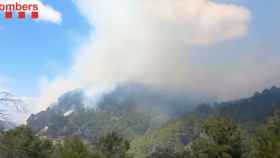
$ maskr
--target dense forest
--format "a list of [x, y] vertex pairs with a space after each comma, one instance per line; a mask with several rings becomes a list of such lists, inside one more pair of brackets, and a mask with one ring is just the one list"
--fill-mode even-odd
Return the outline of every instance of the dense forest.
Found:
[[[255, 93], [252, 97], [229, 102], [209, 104], [201, 104], [192, 108], [185, 109], [183, 114], [179, 112], [184, 102], [189, 104], [196, 102], [186, 101], [175, 101], [173, 97], [168, 97], [160, 95], [153, 95], [153, 97], [134, 95], [128, 95], [120, 100], [119, 97], [112, 94], [107, 95], [100, 103], [99, 108], [92, 109], [82, 108], [81, 103], [82, 95], [79, 93], [72, 93], [65, 96], [54, 106], [40, 113], [30, 117], [26, 126], [22, 126], [9, 130], [2, 130], [0, 136], [0, 157], [3, 158], [280, 158], [280, 88], [273, 87], [262, 92]], [[156, 108], [148, 113], [148, 106], [154, 103]], [[168, 98], [166, 102], [158, 102], [163, 98]], [[167, 106], [171, 104], [177, 104], [172, 109]], [[159, 120], [157, 116], [167, 116]], [[118, 108], [112, 108], [115, 103]], [[168, 110], [159, 111], [160, 108]], [[145, 100], [138, 104], [141, 99]]]

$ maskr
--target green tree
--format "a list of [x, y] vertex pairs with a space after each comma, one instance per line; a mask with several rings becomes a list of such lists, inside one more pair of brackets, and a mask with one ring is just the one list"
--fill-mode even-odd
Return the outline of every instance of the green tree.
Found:
[[93, 155], [88, 148], [84, 142], [78, 137], [74, 136], [75, 137], [68, 137], [63, 140], [63, 141], [56, 144], [55, 149], [51, 157], [52, 158], [94, 158], [92, 157], [97, 158], [97, 155]]
[[241, 131], [238, 126], [231, 121], [231, 120], [224, 118], [211, 118], [204, 123], [202, 127], [202, 130], [198, 137], [190, 144], [188, 149], [190, 154], [194, 158], [240, 158], [242, 153], [241, 148], [242, 144], [241, 137]]
[[250, 145], [251, 145], [251, 149], [249, 152], [248, 157], [251, 158], [279, 158], [280, 156], [280, 114], [279, 112], [275, 114], [275, 115], [265, 126], [260, 129], [256, 135], [255, 139], [253, 139]]
[[116, 132], [111, 132], [113, 133], [110, 133], [104, 137], [101, 138], [98, 143], [98, 149], [106, 156], [104, 157], [111, 158], [126, 158], [130, 156], [127, 153], [128, 149], [129, 151], [130, 146], [128, 141], [119, 136]]
[[0, 152], [1, 158], [49, 158], [49, 156], [52, 151], [52, 143], [47, 140], [40, 139], [40, 138], [34, 135], [31, 129], [25, 126], [22, 126], [15, 129], [5, 132], [3, 132], [0, 136]]

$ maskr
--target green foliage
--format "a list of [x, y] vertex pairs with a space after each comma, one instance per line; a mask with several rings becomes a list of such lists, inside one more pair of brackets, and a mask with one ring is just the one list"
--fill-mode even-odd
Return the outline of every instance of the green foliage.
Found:
[[25, 126], [23, 126], [16, 128], [16, 129], [5, 132], [0, 135], [0, 152], [1, 158], [49, 158], [49, 154], [50, 154], [52, 150], [52, 146], [50, 142], [48, 140], [44, 140], [40, 139], [36, 136], [33, 133], [29, 128]]
[[99, 140], [97, 147], [92, 146], [89, 144], [87, 144], [78, 137], [77, 136], [67, 137], [63, 139], [59, 140], [53, 140], [51, 143], [49, 140], [41, 138], [35, 136], [31, 129], [25, 126], [23, 126], [12, 130], [5, 132], [0, 133], [0, 157], [3, 158], [129, 158], [127, 151], [129, 148], [129, 142], [125, 140], [121, 137], [115, 133], [111, 133], [104, 137]]
[[251, 142], [251, 149], [249, 152], [248, 157], [251, 158], [279, 158], [280, 156], [280, 113], [278, 112], [264, 127], [259, 130], [257, 134], [255, 139]]
[[147, 157], [148, 158], [183, 158], [181, 154], [179, 153], [177, 153], [173, 150], [168, 148], [164, 149], [161, 148], [157, 149], [156, 150], [156, 151], [152, 153], [152, 154]]
[[65, 141], [60, 142], [56, 145], [55, 149], [51, 157], [52, 158], [92, 158], [91, 152], [90, 151], [86, 145], [77, 137], [68, 137], [63, 140]]
[[130, 147], [129, 142], [124, 139], [117, 134], [116, 132], [111, 132], [113, 133], [110, 133], [104, 137], [101, 138], [98, 143], [98, 149], [104, 154], [106, 158], [128, 158], [129, 156], [127, 153]]
[[198, 113], [200, 114], [194, 113], [188, 113], [186, 116], [171, 122], [160, 128], [150, 130], [147, 132], [142, 136], [135, 139], [131, 142], [131, 148], [128, 152], [133, 153], [136, 158], [144, 158], [150, 155], [155, 152], [159, 149], [167, 149], [172, 150], [176, 152], [180, 152], [184, 149], [184, 145], [190, 143], [191, 139], [194, 135], [200, 131], [199, 127], [203, 119], [207, 117], [204, 112]]
[[231, 120], [223, 118], [212, 118], [208, 120], [203, 124], [202, 131], [199, 135], [190, 145], [190, 151], [193, 158], [241, 158], [241, 148], [242, 144], [241, 139], [241, 132], [237, 125], [234, 124]]
[[[96, 144], [92, 144], [86, 143], [77, 136], [69, 137], [51, 142], [45, 139], [41, 139], [35, 135], [28, 127], [24, 126], [5, 132], [0, 133], [0, 157], [3, 158], [133, 158], [221, 158], [280, 158], [280, 113], [276, 113], [276, 115], [265, 124], [256, 134], [246, 135], [247, 139], [242, 140], [242, 131], [239, 126], [229, 119], [218, 117], [211, 117], [202, 123], [197, 115], [190, 115], [185, 118], [177, 120], [169, 124], [163, 128], [155, 129], [148, 132], [143, 136], [132, 142], [132, 149], [130, 149], [130, 143], [115, 132], [111, 132], [98, 140]], [[184, 140], [185, 137], [193, 137], [193, 140]]]

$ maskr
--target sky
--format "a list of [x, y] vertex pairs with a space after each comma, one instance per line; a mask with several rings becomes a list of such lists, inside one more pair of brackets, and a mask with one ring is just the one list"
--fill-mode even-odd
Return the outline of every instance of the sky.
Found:
[[69, 0], [62, 3], [54, 1], [44, 1], [45, 3], [50, 5], [62, 14], [62, 22], [57, 24], [47, 21], [19, 20], [15, 19], [8, 21], [3, 18], [0, 18], [0, 34], [1, 32], [0, 47], [1, 51], [0, 56], [0, 71], [2, 82], [2, 86], [12, 91], [18, 95], [29, 95], [33, 96], [38, 94], [38, 88], [40, 80], [44, 76], [52, 77], [56, 73], [68, 66], [71, 61], [71, 55], [76, 48], [83, 39], [86, 38], [88, 31], [88, 25], [84, 17], [79, 14], [79, 12], [72, 2]]
[[0, 16], [0, 87], [20, 96], [26, 96], [38, 98], [38, 103], [44, 108], [65, 92], [78, 88], [85, 88], [91, 96], [111, 89], [120, 83], [133, 81], [143, 83], [159, 89], [182, 93], [207, 96], [223, 100], [229, 100], [252, 94], [256, 91], [280, 84], [279, 64], [280, 54], [279, 50], [280, 24], [279, 0], [254, 1], [250, 0], [165, 0], [151, 1], [145, 0], [141, 1], [135, 0], [66, 0], [62, 1], [42, 0], [43, 16], [41, 20], [7, 20]]

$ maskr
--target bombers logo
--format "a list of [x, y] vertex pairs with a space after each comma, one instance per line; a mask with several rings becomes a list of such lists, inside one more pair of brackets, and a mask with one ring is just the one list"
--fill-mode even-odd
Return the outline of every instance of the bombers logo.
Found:
[[30, 13], [31, 19], [38, 19], [39, 17], [39, 6], [38, 4], [22, 3], [14, 2], [16, 3], [1, 3], [1, 0], [0, 1], [0, 12], [4, 17], [6, 19], [12, 19], [14, 16], [19, 19], [25, 19], [26, 17], [26, 13]]

